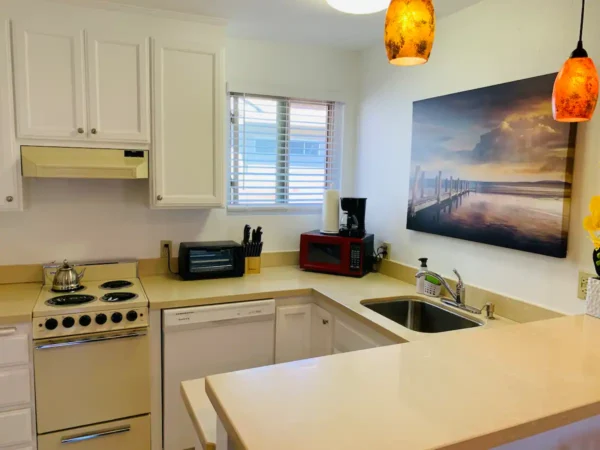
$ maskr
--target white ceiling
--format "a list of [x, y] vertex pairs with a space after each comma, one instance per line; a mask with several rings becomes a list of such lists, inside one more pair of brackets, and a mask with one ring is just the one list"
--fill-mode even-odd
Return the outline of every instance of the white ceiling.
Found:
[[[382, 40], [385, 12], [364, 16], [356, 16], [342, 13], [333, 9], [323, 0], [109, 0], [111, 2], [186, 13], [193, 13], [213, 17], [228, 19], [228, 34], [232, 37], [273, 40], [344, 47], [350, 49], [361, 49]], [[438, 19], [477, 3], [483, 0], [436, 0], [435, 5]]]

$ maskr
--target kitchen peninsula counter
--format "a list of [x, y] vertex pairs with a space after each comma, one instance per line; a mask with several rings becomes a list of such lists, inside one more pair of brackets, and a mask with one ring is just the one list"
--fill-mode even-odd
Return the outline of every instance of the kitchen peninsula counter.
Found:
[[[439, 338], [213, 376], [206, 378], [206, 391], [235, 450], [304, 450], [308, 448], [356, 450], [471, 449], [487, 449], [600, 415], [600, 319], [581, 315], [492, 329], [479, 329], [469, 333], [446, 333]], [[598, 431], [590, 435], [588, 430], [587, 441], [578, 444], [598, 442]], [[526, 448], [549, 448], [538, 444]], [[577, 445], [559, 448], [583, 448]]]

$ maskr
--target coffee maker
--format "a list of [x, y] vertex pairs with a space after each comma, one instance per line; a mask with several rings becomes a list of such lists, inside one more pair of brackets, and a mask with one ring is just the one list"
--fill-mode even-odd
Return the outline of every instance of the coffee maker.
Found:
[[364, 237], [366, 233], [365, 222], [367, 198], [356, 198], [346, 197], [340, 199], [341, 208], [347, 216], [346, 223], [341, 225], [339, 232], [340, 236], [360, 238]]

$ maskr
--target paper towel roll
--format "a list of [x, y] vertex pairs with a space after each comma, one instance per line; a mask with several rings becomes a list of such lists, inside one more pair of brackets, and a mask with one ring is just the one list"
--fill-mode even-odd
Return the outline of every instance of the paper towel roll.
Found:
[[340, 225], [339, 221], [340, 201], [340, 194], [338, 190], [326, 190], [324, 194], [324, 198], [322, 216], [322, 227], [321, 232], [325, 234], [338, 234]]

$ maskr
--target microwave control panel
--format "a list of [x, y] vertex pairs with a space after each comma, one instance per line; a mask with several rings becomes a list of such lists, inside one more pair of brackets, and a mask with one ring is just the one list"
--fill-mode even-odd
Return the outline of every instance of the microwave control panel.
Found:
[[360, 271], [361, 269], [361, 244], [351, 244], [350, 249], [350, 270], [356, 271]]

